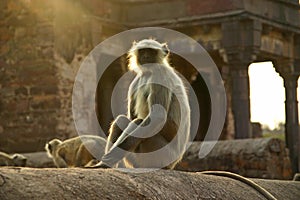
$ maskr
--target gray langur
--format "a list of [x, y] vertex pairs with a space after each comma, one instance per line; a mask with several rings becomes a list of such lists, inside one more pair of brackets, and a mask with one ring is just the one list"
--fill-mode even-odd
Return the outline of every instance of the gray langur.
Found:
[[296, 173], [293, 178], [293, 181], [300, 181], [300, 173]]
[[[97, 157], [100, 157], [104, 155], [104, 152], [106, 143], [105, 139], [99, 136], [89, 135], [84, 135], [77, 137], [71, 138], [64, 141], [58, 139], [54, 139], [45, 144], [45, 149], [49, 157], [53, 159], [54, 164], [59, 168], [74, 167], [85, 167], [94, 165], [98, 162], [94, 156], [93, 156], [89, 150], [93, 149], [93, 152], [97, 152]], [[87, 145], [91, 149], [86, 148]]]
[[166, 44], [163, 44], [151, 39], [145, 39], [138, 42], [134, 42], [128, 53], [129, 63], [129, 70], [134, 71], [137, 75], [130, 85], [127, 96], [128, 100], [128, 109], [127, 116], [123, 115], [119, 115], [113, 122], [110, 128], [104, 156], [100, 162], [93, 167], [97, 168], [102, 168], [115, 167], [118, 163], [122, 162], [126, 168], [160, 168], [173, 169], [181, 159], [185, 150], [190, 134], [190, 110], [187, 93], [182, 80], [176, 72], [170, 65], [168, 60], [169, 50]]
[[26, 165], [27, 159], [26, 157], [20, 154], [16, 154], [10, 155], [3, 152], [0, 152], [0, 166], [15, 166], [24, 167]]

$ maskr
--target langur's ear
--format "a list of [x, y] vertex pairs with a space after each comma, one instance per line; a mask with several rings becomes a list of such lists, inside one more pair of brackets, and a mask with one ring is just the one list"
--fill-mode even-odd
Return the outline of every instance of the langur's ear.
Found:
[[137, 44], [138, 43], [134, 40], [132, 43], [131, 47], [128, 52], [129, 53], [127, 53], [129, 57], [130, 55], [130, 53], [134, 52]]
[[162, 45], [162, 49], [165, 54], [166, 57], [168, 55], [170, 51], [166, 43], [163, 43]]
[[137, 43], [135, 40], [132, 42], [132, 46], [135, 46]]

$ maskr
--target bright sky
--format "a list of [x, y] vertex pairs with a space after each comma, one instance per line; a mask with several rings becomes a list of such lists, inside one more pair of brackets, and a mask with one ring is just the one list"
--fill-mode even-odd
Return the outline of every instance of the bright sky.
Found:
[[[250, 82], [251, 114], [251, 122], [259, 122], [262, 124], [268, 125], [271, 129], [275, 128], [279, 122], [285, 122], [285, 104], [284, 106], [285, 98], [285, 91], [283, 83], [283, 80], [275, 70], [271, 62], [265, 62], [261, 63], [255, 63], [250, 65], [249, 70]], [[298, 99], [300, 99], [300, 91], [298, 87]], [[298, 86], [300, 83], [298, 79]]]

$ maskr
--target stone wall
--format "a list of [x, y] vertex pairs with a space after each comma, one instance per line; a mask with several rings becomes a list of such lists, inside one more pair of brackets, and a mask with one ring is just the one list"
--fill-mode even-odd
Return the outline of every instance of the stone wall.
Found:
[[3, 0], [0, 4], [1, 9], [0, 20], [1, 27], [0, 30], [0, 78], [1, 96], [0, 103], [1, 107], [0, 116], [0, 150], [9, 152], [16, 151], [33, 151], [42, 149], [44, 144], [41, 142], [49, 137], [49, 133], [55, 133], [57, 121], [57, 112], [61, 105], [59, 100], [58, 93], [56, 70], [53, 61], [53, 56], [54, 52], [53, 47], [54, 36], [53, 27], [53, 2], [44, 0], [26, 1]]
[[43, 150], [45, 142], [55, 137], [62, 139], [77, 135], [73, 123], [71, 108], [71, 99], [73, 83], [76, 73], [81, 63], [85, 56], [91, 49], [89, 34], [89, 29], [88, 18], [85, 12], [77, 1], [73, 1], [65, 0], [61, 1], [33, 0], [1, 0], [0, 5], [1, 12], [0, 17], [0, 90], [0, 151], [11, 152], [31, 152]]
[[[211, 146], [213, 142], [194, 142], [185, 153], [181, 162], [175, 167], [179, 170], [188, 171], [198, 171], [217, 170], [233, 172], [247, 177], [273, 179], [292, 179], [291, 160], [290, 162], [288, 150], [285, 147], [284, 141], [273, 138], [261, 138], [257, 139], [248, 139], [234, 140], [218, 141], [211, 151], [206, 155], [204, 155], [205, 149]], [[202, 151], [199, 150], [203, 147]]]

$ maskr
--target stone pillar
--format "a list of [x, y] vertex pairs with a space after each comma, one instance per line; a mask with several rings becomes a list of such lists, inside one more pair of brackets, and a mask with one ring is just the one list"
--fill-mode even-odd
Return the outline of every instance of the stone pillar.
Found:
[[[212, 57], [219, 68], [223, 80], [226, 93], [227, 106], [226, 117], [223, 130], [219, 139], [222, 140], [229, 140], [234, 139], [234, 134], [235, 130], [234, 125], [234, 116], [232, 110], [232, 94], [231, 96], [232, 90], [232, 82], [230, 76], [230, 70], [229, 66], [225, 63], [221, 61], [215, 57]], [[223, 60], [226, 60], [226, 57], [225, 57], [221, 55]]]
[[250, 112], [249, 83], [248, 68], [248, 64], [247, 64], [240, 62], [241, 63], [236, 63], [236, 65], [231, 67], [231, 77], [232, 87], [231, 85], [232, 91], [231, 93], [232, 97], [232, 109], [235, 121], [234, 125], [235, 129], [235, 138], [238, 139], [251, 138]]
[[299, 128], [298, 111], [297, 90], [297, 84], [298, 76], [295, 76], [292, 75], [288, 76], [284, 76], [284, 82], [286, 98], [285, 104], [286, 120], [285, 130], [286, 144], [289, 150], [292, 164], [293, 172], [299, 172], [298, 164], [299, 154], [298, 156], [299, 149], [298, 151], [299, 145]]
[[260, 48], [261, 39], [262, 23], [256, 20], [242, 20], [238, 21], [236, 20], [222, 23], [222, 35], [223, 33], [222, 44], [226, 57], [227, 58], [223, 60], [228, 64], [230, 70], [231, 88], [231, 93], [232, 111], [234, 116], [235, 138], [239, 139], [252, 137], [251, 127], [250, 122], [250, 109], [249, 86], [248, 66], [255, 60]]
[[293, 71], [294, 67], [292, 62], [279, 62], [278, 65], [280, 75], [284, 78], [285, 96], [286, 94], [285, 109], [286, 122], [285, 125], [285, 135], [286, 145], [289, 150], [292, 165], [292, 169], [294, 173], [299, 172], [299, 168], [298, 164], [299, 160], [299, 147], [300, 143], [299, 128], [298, 109], [297, 90], [297, 83], [299, 75]]

